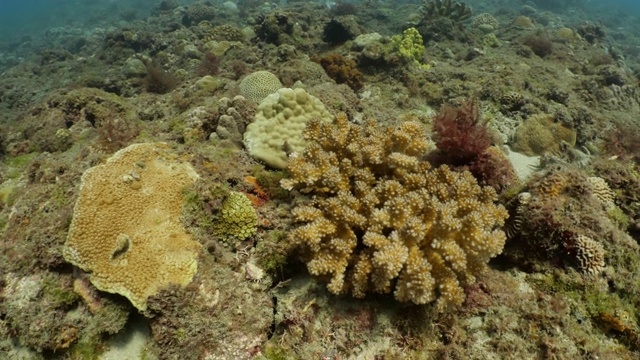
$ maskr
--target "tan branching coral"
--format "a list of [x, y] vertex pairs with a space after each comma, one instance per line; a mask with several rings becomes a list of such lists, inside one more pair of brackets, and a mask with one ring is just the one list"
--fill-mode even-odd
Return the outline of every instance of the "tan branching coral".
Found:
[[461, 284], [474, 281], [474, 275], [484, 269], [488, 260], [502, 251], [505, 240], [504, 232], [496, 228], [504, 223], [507, 213], [503, 206], [495, 205], [496, 193], [492, 187], [480, 187], [469, 172], [453, 172], [446, 165], [434, 169], [422, 158], [430, 147], [424, 128], [420, 123], [406, 122], [395, 128], [381, 128], [372, 120], [361, 126], [349, 123], [345, 115], [339, 115], [333, 124], [312, 120], [304, 133], [309, 143], [303, 154], [293, 154], [288, 165], [291, 177], [282, 181], [284, 189], [296, 188], [314, 195], [311, 201], [294, 209], [294, 219], [300, 225], [290, 233], [290, 238], [309, 252], [308, 268], [311, 274], [329, 277], [328, 291], [337, 294], [350, 292], [356, 297], [363, 297], [368, 293], [393, 293], [397, 300], [425, 304], [437, 299], [440, 307], [460, 303], [465, 299]]
[[575, 240], [576, 256], [580, 270], [586, 273], [594, 275], [601, 273], [605, 266], [605, 251], [602, 244], [584, 235], [578, 235]]

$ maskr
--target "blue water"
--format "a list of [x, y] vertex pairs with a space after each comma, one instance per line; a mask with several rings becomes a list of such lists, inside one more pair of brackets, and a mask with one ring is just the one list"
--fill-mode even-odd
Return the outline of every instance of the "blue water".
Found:
[[[149, 16], [151, 9], [161, 2], [157, 0], [0, 0], [0, 34], [2, 38], [0, 42], [30, 36], [39, 35], [53, 28], [69, 26], [82, 27], [89, 30], [93, 27], [118, 26], [123, 24], [123, 14], [130, 12], [135, 13], [137, 19]], [[182, 4], [191, 3], [182, 0]]]
[[[88, 32], [98, 29], [126, 26], [128, 22], [148, 17], [161, 0], [0, 0], [0, 45], [43, 34], [57, 28], [70, 27]], [[604, 25], [612, 26], [619, 19], [628, 19], [640, 25], [640, 0], [491, 0], [468, 0], [463, 2], [471, 6], [475, 13], [486, 12], [493, 13], [504, 10], [516, 15], [524, 4], [533, 4], [541, 12], [548, 10], [560, 14], [579, 13], [579, 17], [571, 25], [577, 24], [581, 21], [603, 21]], [[421, 0], [372, 0], [372, 4], [400, 4], [415, 3], [417, 8]], [[285, 4], [287, 0], [266, 0], [263, 2]], [[187, 5], [198, 0], [179, 0], [180, 5]], [[209, 2], [219, 6], [227, 0], [209, 0]], [[325, 5], [336, 1], [326, 0], [312, 0]], [[357, 3], [359, 0], [342, 0], [348, 2]], [[569, 6], [559, 7], [560, 3], [570, 4]]]

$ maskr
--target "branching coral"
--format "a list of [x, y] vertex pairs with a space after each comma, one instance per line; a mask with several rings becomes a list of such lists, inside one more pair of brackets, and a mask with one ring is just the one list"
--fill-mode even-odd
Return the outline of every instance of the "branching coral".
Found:
[[363, 297], [368, 293], [394, 293], [396, 300], [424, 304], [437, 299], [440, 308], [464, 301], [464, 295], [461, 284], [474, 281], [474, 275], [483, 269], [489, 259], [502, 251], [506, 235], [496, 227], [502, 225], [508, 214], [504, 208], [493, 203], [496, 197], [494, 188], [480, 187], [469, 172], [453, 172], [446, 166], [435, 168], [421, 159], [430, 148], [423, 125], [408, 121], [395, 128], [380, 128], [372, 120], [361, 126], [349, 123], [345, 115], [339, 115], [333, 124], [310, 121], [305, 134], [309, 144], [304, 153], [292, 155], [289, 164], [290, 178], [281, 181], [285, 189], [297, 188], [315, 195], [311, 201], [294, 209], [294, 219], [300, 225], [290, 233], [290, 239], [304, 248], [309, 254], [308, 269], [312, 274], [329, 277], [328, 291], [337, 294], [351, 292], [354, 297]]
[[415, 65], [424, 69], [428, 69], [431, 67], [427, 64], [422, 64], [425, 48], [422, 37], [416, 28], [412, 27], [404, 30], [402, 35], [395, 35], [390, 38], [392, 50], [404, 61]]

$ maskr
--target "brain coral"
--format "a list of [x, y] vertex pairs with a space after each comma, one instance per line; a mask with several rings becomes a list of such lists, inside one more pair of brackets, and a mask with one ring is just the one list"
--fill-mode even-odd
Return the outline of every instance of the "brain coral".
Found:
[[251, 156], [263, 161], [270, 166], [277, 169], [285, 169], [287, 162], [287, 152], [301, 152], [307, 144], [302, 135], [307, 122], [311, 119], [319, 119], [324, 122], [330, 122], [332, 117], [320, 100], [309, 94], [303, 89], [295, 89], [283, 88], [270, 95], [262, 101], [258, 107], [254, 121], [248, 125], [244, 134], [244, 143]]
[[282, 88], [282, 84], [277, 76], [267, 71], [256, 71], [246, 76], [241, 82], [239, 86], [242, 97], [243, 96], [247, 99], [256, 103], [259, 103], [269, 95], [277, 91]]
[[63, 254], [66, 260], [90, 273], [90, 280], [98, 289], [126, 296], [137, 309], [145, 310], [147, 298], [170, 284], [186, 285], [191, 281], [197, 269], [197, 257], [200, 246], [186, 232], [180, 222], [182, 210], [182, 188], [198, 180], [198, 175], [190, 165], [179, 162], [176, 156], [168, 151], [168, 146], [163, 143], [133, 144], [117, 152], [103, 164], [89, 169], [83, 174], [80, 186], [80, 194], [75, 206], [68, 237], [63, 249]]
[[469, 172], [454, 172], [445, 166], [434, 168], [422, 158], [429, 148], [424, 128], [420, 123], [406, 122], [395, 128], [378, 128], [373, 120], [362, 126], [350, 124], [344, 115], [339, 115], [333, 124], [310, 120], [305, 135], [311, 141], [303, 153], [291, 157], [289, 165], [290, 178], [282, 180], [281, 185], [286, 189], [297, 188], [314, 196], [310, 202], [294, 209], [294, 220], [300, 225], [290, 233], [291, 240], [305, 248], [309, 257], [308, 268], [311, 273], [329, 278], [328, 291], [337, 294], [350, 292], [356, 297], [363, 297], [367, 293], [393, 293], [397, 300], [423, 304], [436, 300], [440, 309], [465, 300], [461, 283], [473, 282], [476, 274], [484, 269], [488, 260], [502, 251], [505, 240], [505, 233], [498, 228], [508, 216], [504, 207], [494, 204], [496, 193], [492, 187], [480, 187]]
[[592, 194], [601, 202], [605, 209], [609, 210], [616, 207], [615, 202], [615, 194], [608, 184], [603, 178], [597, 177], [588, 177], [587, 180], [591, 186]]
[[605, 262], [605, 251], [602, 244], [584, 235], [578, 235], [575, 241], [576, 258], [578, 262], [579, 269], [584, 272], [590, 274], [597, 274], [602, 272], [606, 265]]

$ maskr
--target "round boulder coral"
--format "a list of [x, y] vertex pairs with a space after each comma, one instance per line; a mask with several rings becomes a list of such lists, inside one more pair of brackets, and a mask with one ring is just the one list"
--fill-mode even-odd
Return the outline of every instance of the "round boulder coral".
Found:
[[269, 95], [276, 92], [283, 86], [277, 76], [268, 71], [256, 71], [246, 76], [239, 85], [241, 94], [243, 96], [247, 99], [256, 103], [259, 103]]

